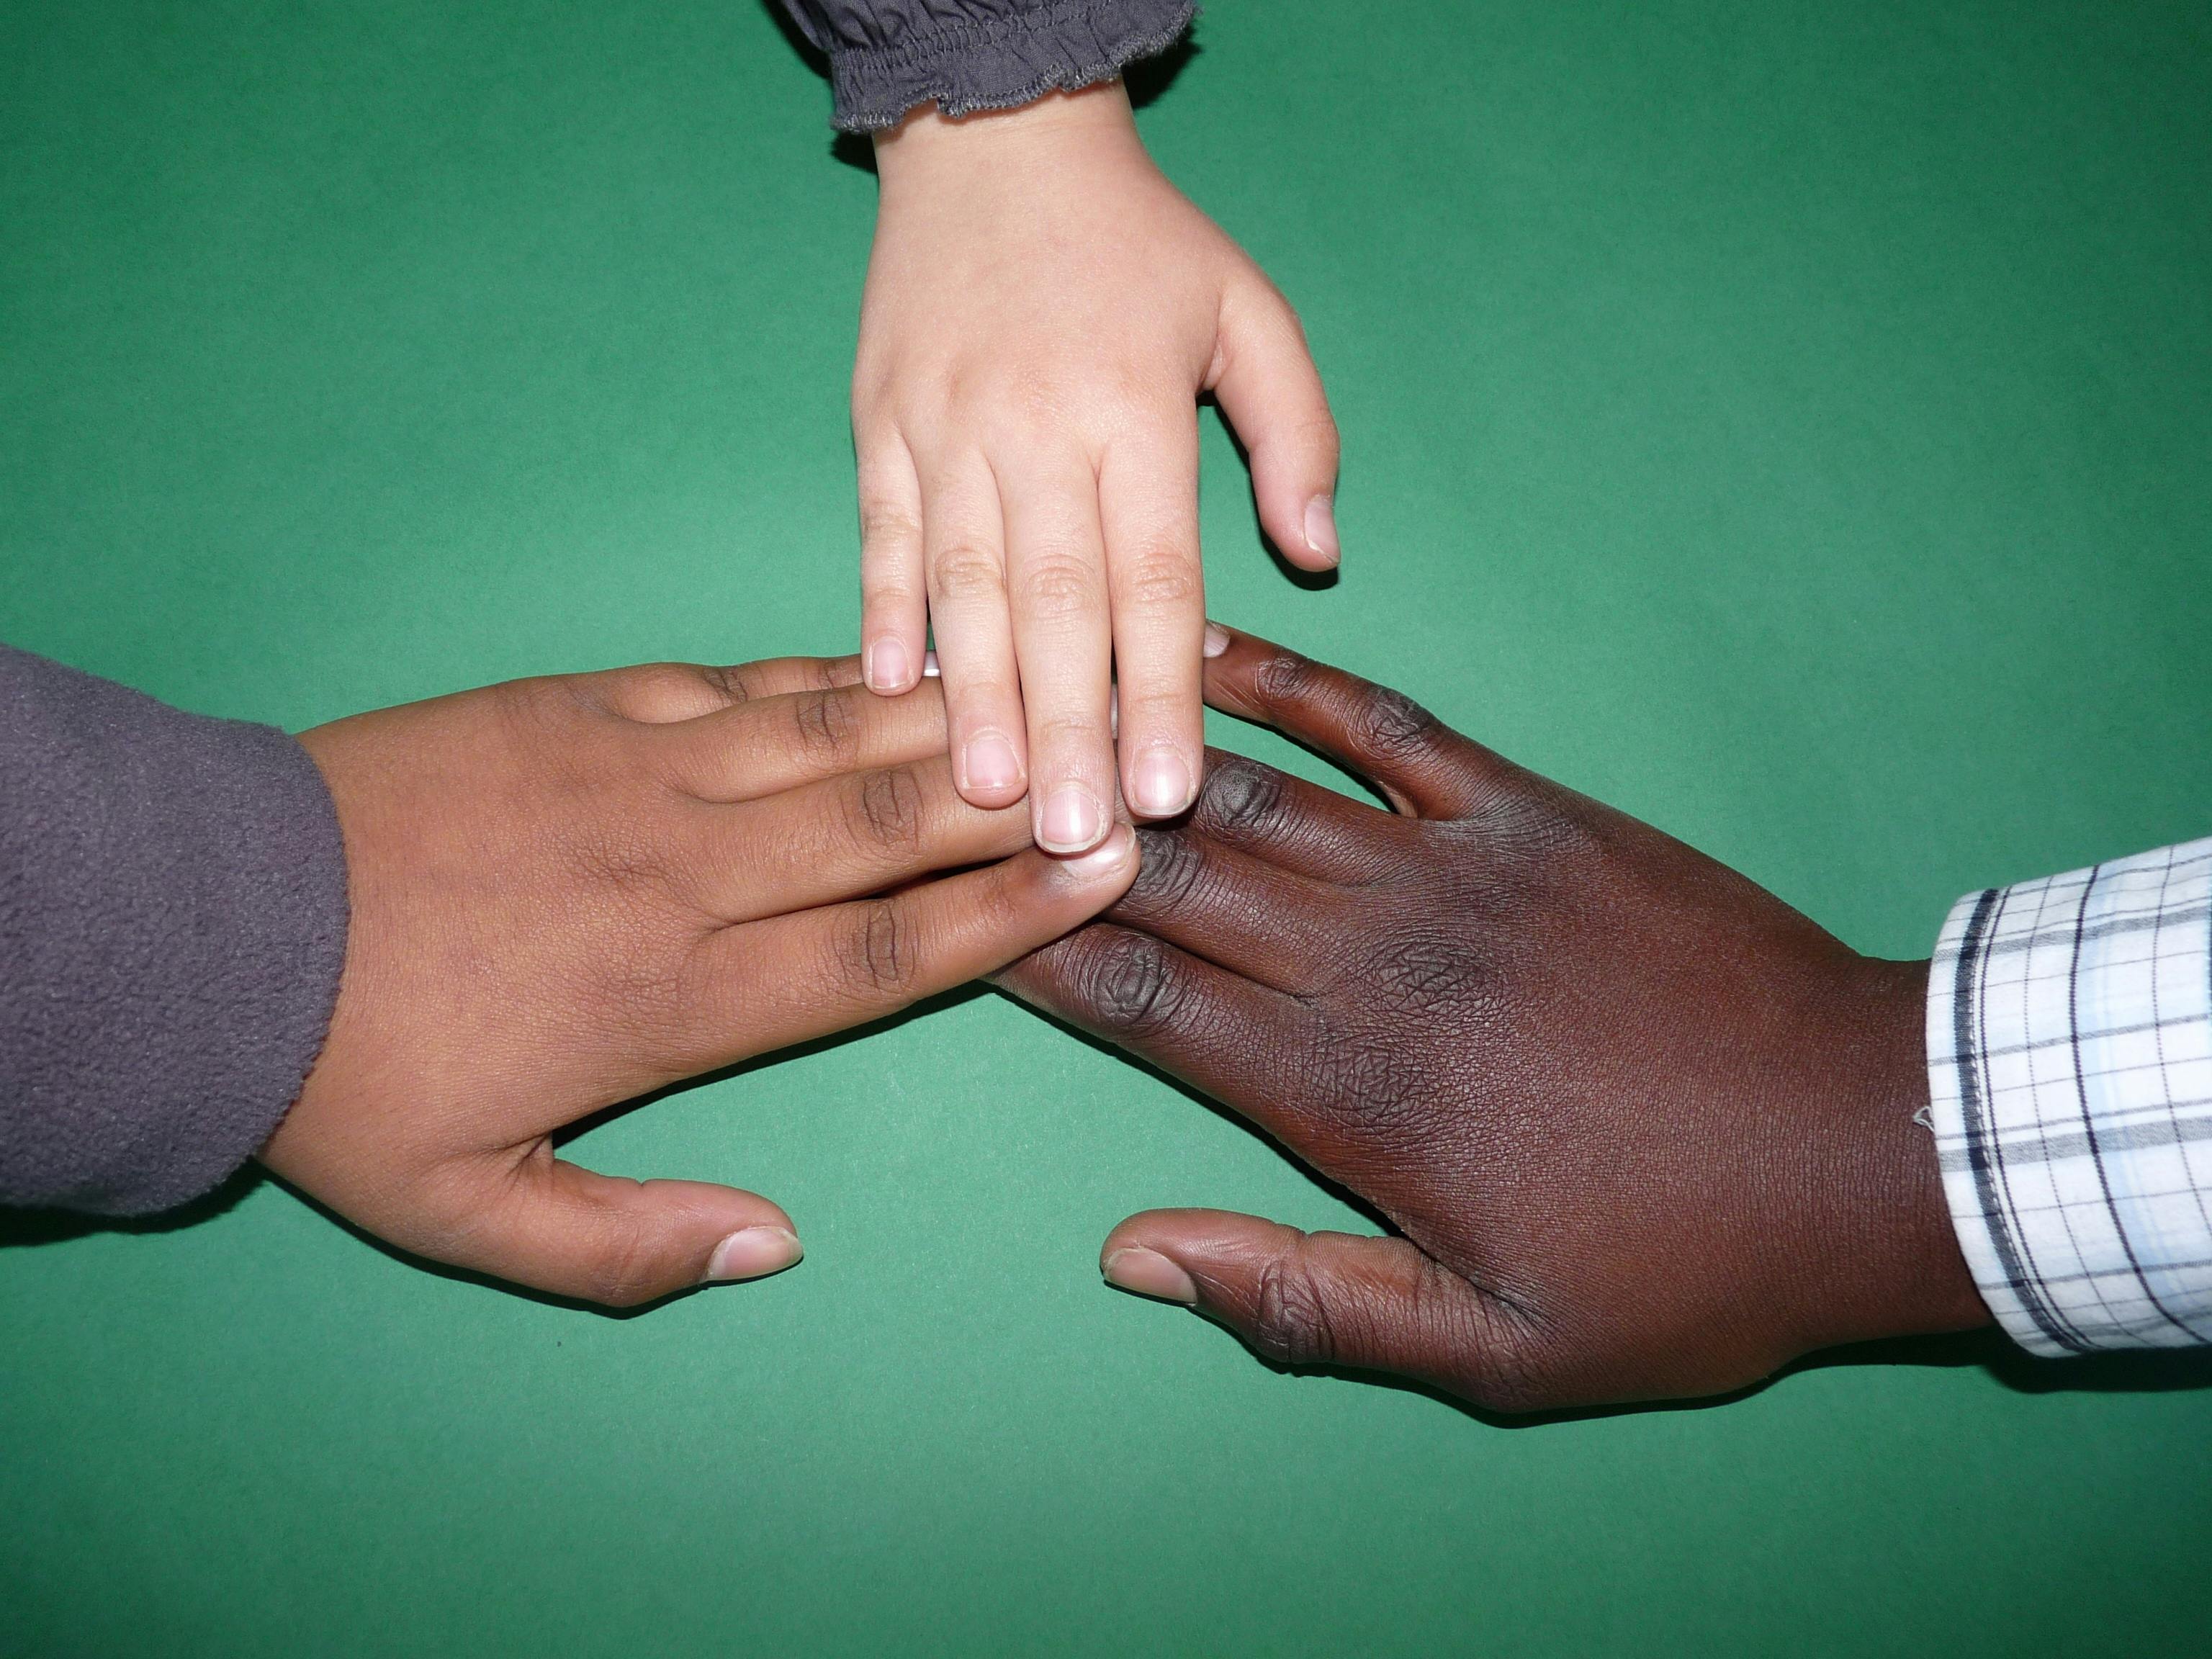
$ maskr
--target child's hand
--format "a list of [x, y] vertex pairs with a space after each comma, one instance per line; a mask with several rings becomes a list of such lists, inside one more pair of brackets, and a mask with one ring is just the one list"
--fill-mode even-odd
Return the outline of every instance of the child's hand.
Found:
[[753, 1278], [791, 1265], [799, 1250], [788, 1216], [764, 1197], [711, 1182], [605, 1177], [556, 1157], [556, 1133], [606, 1106], [757, 1054], [868, 1021], [1002, 965], [1081, 923], [1121, 892], [1136, 868], [1128, 831], [1085, 860], [1049, 860], [1030, 849], [1024, 814], [977, 811], [952, 791], [936, 688], [889, 703], [859, 688], [857, 662], [790, 659], [724, 671], [664, 665], [510, 684], [354, 717], [303, 734], [330, 787], [344, 838], [351, 914], [340, 991], [325, 1048], [261, 1158], [277, 1174], [358, 1225], [420, 1255], [568, 1297], [629, 1305], [703, 1281]]
[[927, 623], [935, 627], [958, 789], [974, 805], [1001, 807], [1029, 791], [1036, 842], [1063, 854], [1095, 846], [1115, 821], [1115, 678], [1118, 678], [1121, 793], [1136, 817], [1166, 817], [1194, 799], [1204, 751], [1200, 679], [1204, 604], [1197, 522], [1197, 395], [1212, 390], [1247, 447], [1262, 526], [1285, 556], [1308, 570], [1330, 568], [1339, 556], [1333, 512], [1339, 437], [1296, 316], [1255, 263], [1158, 173], [1139, 142], [1119, 82], [1002, 113], [950, 121], [925, 110], [877, 140], [882, 199], [864, 309], [853, 398], [863, 527], [864, 661], [872, 690], [899, 694], [919, 681]]

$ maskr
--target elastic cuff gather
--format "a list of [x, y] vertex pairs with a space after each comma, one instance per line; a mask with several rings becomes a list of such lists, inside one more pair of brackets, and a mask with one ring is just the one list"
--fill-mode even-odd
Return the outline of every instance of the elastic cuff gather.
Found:
[[1028, 104], [1054, 90], [1072, 90], [1113, 78], [1130, 62], [1164, 51], [1186, 31], [1198, 9], [1192, 0], [1050, 0], [1033, 9], [1004, 20], [945, 26], [890, 47], [832, 52], [830, 60], [836, 127], [854, 132], [890, 128], [915, 106], [933, 101], [950, 117]]

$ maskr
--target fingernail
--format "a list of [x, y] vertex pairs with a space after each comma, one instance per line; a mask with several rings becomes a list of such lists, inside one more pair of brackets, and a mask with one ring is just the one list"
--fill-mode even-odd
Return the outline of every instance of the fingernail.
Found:
[[1203, 646], [1203, 655], [1208, 659], [1218, 658], [1226, 652], [1231, 641], [1230, 632], [1218, 623], [1209, 622], [1206, 626]]
[[1073, 784], [1062, 786], [1047, 799], [1041, 811], [1037, 841], [1045, 850], [1057, 854], [1079, 853], [1091, 848], [1104, 834], [1107, 825], [1105, 814], [1097, 800], [1083, 787]]
[[713, 1253], [703, 1282], [727, 1282], [756, 1279], [782, 1271], [800, 1261], [804, 1250], [795, 1236], [781, 1227], [758, 1224], [736, 1231], [722, 1240]]
[[1165, 817], [1182, 811], [1189, 803], [1193, 790], [1190, 770], [1178, 751], [1162, 744], [1147, 750], [1137, 762], [1134, 781], [1135, 803], [1139, 811], [1151, 817]]
[[994, 790], [1016, 787], [1021, 781], [1020, 765], [1011, 742], [994, 732], [972, 738], [964, 748], [966, 781], [969, 787]]
[[1052, 861], [1056, 874], [1079, 885], [1117, 874], [1124, 868], [1135, 846], [1134, 835], [1123, 833], [1117, 827], [1094, 849], [1076, 856], [1056, 859]]
[[941, 678], [941, 671], [937, 653], [933, 650], [925, 651], [923, 672], [924, 678]]
[[1105, 1281], [1121, 1289], [1157, 1299], [1193, 1306], [1198, 1300], [1197, 1287], [1188, 1273], [1162, 1254], [1140, 1247], [1128, 1247], [1112, 1252], [1102, 1265]]
[[885, 637], [869, 645], [864, 664], [864, 676], [872, 690], [878, 691], [901, 691], [908, 688], [911, 679], [909, 653], [902, 641], [896, 637]]
[[1304, 529], [1307, 544], [1311, 550], [1334, 563], [1340, 556], [1332, 499], [1327, 495], [1317, 495], [1309, 503], [1304, 518]]

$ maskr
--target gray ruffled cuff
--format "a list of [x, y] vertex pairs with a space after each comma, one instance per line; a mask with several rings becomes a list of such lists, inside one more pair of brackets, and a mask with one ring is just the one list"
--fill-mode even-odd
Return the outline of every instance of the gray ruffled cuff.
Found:
[[284, 1117], [322, 1047], [339, 986], [349, 919], [341, 827], [320, 772], [298, 741], [272, 728], [186, 714], [122, 686], [0, 646], [0, 1206], [55, 1206], [118, 1216], [159, 1212], [207, 1193], [245, 1163]]
[[1057, 89], [1072, 89], [1111, 79], [1129, 63], [1165, 50], [1186, 31], [1197, 10], [1192, 0], [1047, 0], [1010, 15], [926, 24], [890, 44], [857, 46], [828, 43], [835, 100], [834, 125], [854, 132], [893, 126], [911, 109], [933, 100], [948, 117], [1026, 104]]

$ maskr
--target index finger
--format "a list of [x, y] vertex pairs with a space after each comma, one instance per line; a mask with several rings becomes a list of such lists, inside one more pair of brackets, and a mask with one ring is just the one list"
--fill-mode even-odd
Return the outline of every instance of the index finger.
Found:
[[833, 658], [790, 656], [729, 666], [670, 662], [646, 664], [572, 676], [569, 683], [597, 705], [624, 719], [645, 724], [668, 724], [692, 720], [753, 700], [856, 684], [860, 682], [860, 662], [857, 655]]
[[710, 1066], [824, 1036], [897, 1012], [913, 1003], [983, 976], [1082, 923], [1119, 896], [1136, 871], [1133, 834], [1117, 825], [1101, 846], [1080, 857], [1055, 859], [1030, 848], [998, 864], [919, 884], [881, 897], [827, 906], [720, 931], [704, 946], [699, 1019], [712, 1047], [700, 1065]]
[[1206, 675], [1206, 699], [1213, 707], [1281, 732], [1378, 786], [1401, 814], [1446, 819], [1468, 817], [1493, 795], [1514, 768], [1496, 755], [1451, 729], [1405, 695], [1267, 641], [1208, 623]]
[[1146, 933], [1101, 921], [1081, 928], [994, 975], [994, 982], [1033, 1006], [1134, 1054], [1200, 1090], [1266, 1129], [1315, 1163], [1310, 1113], [1300, 1105], [1312, 1087], [1297, 1057], [1320, 1051], [1327, 1038], [1311, 1005], [1198, 957]]

